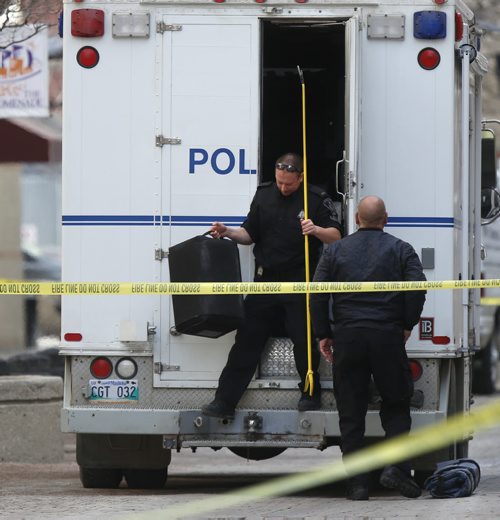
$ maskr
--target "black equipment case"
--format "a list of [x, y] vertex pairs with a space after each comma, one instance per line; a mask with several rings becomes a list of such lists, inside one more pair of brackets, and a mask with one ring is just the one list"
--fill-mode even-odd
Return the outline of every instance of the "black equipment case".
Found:
[[[241, 272], [238, 248], [236, 243], [227, 239], [216, 239], [205, 236], [196, 236], [170, 248], [168, 257], [171, 282], [241, 282]], [[175, 326], [176, 330], [180, 333], [211, 338], [217, 338], [238, 328], [243, 318], [243, 295], [172, 295]]]

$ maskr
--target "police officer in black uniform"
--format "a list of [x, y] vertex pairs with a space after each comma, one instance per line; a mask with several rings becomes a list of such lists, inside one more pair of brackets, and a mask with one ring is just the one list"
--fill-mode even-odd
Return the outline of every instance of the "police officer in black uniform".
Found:
[[[254, 245], [255, 267], [255, 281], [305, 281], [305, 269], [304, 235], [309, 235], [310, 269], [313, 274], [323, 243], [331, 243], [341, 238], [341, 227], [335, 207], [328, 195], [316, 187], [308, 186], [308, 219], [304, 220], [303, 167], [302, 157], [294, 153], [287, 153], [278, 159], [275, 166], [275, 182], [267, 182], [258, 187], [246, 219], [240, 228], [230, 228], [219, 222], [214, 223], [211, 229], [214, 238], [228, 237], [240, 244]], [[228, 361], [221, 374], [214, 401], [201, 407], [204, 415], [233, 419], [235, 408], [246, 389], [258, 365], [261, 354], [277, 320], [283, 319], [287, 333], [294, 345], [294, 356], [297, 369], [301, 379], [300, 387], [303, 392], [308, 368], [307, 357], [306, 295], [298, 294], [248, 295], [245, 299], [245, 318], [236, 335], [236, 341], [229, 354]], [[321, 405], [319, 377], [317, 371], [319, 363], [319, 353], [313, 350], [314, 394], [303, 393], [297, 406], [300, 411], [319, 409]]]
[[[364, 447], [365, 420], [369, 398], [369, 383], [372, 375], [382, 400], [380, 411], [381, 422], [387, 438], [408, 433], [411, 427], [410, 402], [413, 388], [405, 345], [414, 326], [418, 323], [425, 300], [425, 291], [390, 292], [316, 293], [311, 295], [311, 313], [315, 333], [320, 340], [320, 351], [327, 361], [333, 362], [333, 387], [338, 409], [342, 454], [346, 456]], [[425, 277], [420, 260], [411, 245], [383, 231], [388, 218], [384, 202], [377, 196], [367, 196], [360, 201], [356, 215], [357, 231], [325, 249], [313, 279], [318, 282], [329, 281], [355, 282], [362, 281], [424, 281]], [[379, 478], [383, 486], [398, 490], [404, 497], [417, 498], [422, 491], [411, 477], [409, 462], [405, 462], [392, 466], [387, 466]], [[359, 475], [350, 479], [347, 497], [352, 500], [367, 500], [369, 496], [369, 475]], [[333, 334], [330, 324], [329, 299], [332, 298]]]

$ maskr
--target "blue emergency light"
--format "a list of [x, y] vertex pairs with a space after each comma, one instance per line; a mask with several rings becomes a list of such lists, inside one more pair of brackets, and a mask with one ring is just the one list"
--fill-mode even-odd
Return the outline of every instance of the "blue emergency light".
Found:
[[442, 39], [446, 38], [446, 13], [435, 11], [419, 11], [414, 13], [414, 37], [418, 39]]

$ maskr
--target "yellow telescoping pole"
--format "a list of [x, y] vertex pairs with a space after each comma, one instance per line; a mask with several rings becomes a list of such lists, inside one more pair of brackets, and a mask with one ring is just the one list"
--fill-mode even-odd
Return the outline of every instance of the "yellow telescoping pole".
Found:
[[[304, 219], [308, 219], [308, 195], [307, 172], [307, 158], [306, 135], [306, 108], [305, 85], [303, 73], [299, 65], [297, 67], [301, 84], [302, 94], [302, 124], [303, 146], [303, 162], [304, 166], [303, 177], [304, 209]], [[314, 376], [312, 368], [312, 355], [311, 332], [310, 299], [310, 293], [306, 291], [306, 311], [307, 333], [307, 347], [308, 369], [304, 385], [304, 392], [309, 391], [309, 395], [312, 396], [314, 391]], [[308, 235], [304, 235], [305, 261], [305, 279], [306, 283], [310, 282], [309, 261], [309, 244]]]

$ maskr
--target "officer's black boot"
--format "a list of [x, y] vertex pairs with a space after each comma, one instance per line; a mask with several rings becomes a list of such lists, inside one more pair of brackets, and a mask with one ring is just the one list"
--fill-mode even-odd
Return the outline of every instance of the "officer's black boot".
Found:
[[384, 469], [380, 477], [380, 484], [389, 489], [394, 489], [399, 491], [401, 495], [410, 498], [418, 498], [421, 494], [421, 490], [418, 484], [413, 479], [409, 471], [405, 471], [399, 467], [391, 464]]
[[304, 386], [303, 382], [298, 385], [301, 392], [301, 396], [298, 402], [298, 411], [302, 412], [306, 411], [310, 411], [319, 410], [321, 407], [321, 386], [319, 382], [319, 377], [315, 375], [314, 377], [313, 396], [310, 395], [309, 389], [304, 393]]
[[365, 474], [350, 478], [347, 483], [347, 488], [346, 499], [356, 501], [365, 500], [369, 500], [369, 482]]
[[227, 403], [217, 398], [216, 398], [211, 402], [202, 406], [201, 409], [202, 414], [213, 417], [230, 420], [233, 420], [235, 415], [235, 408]]

